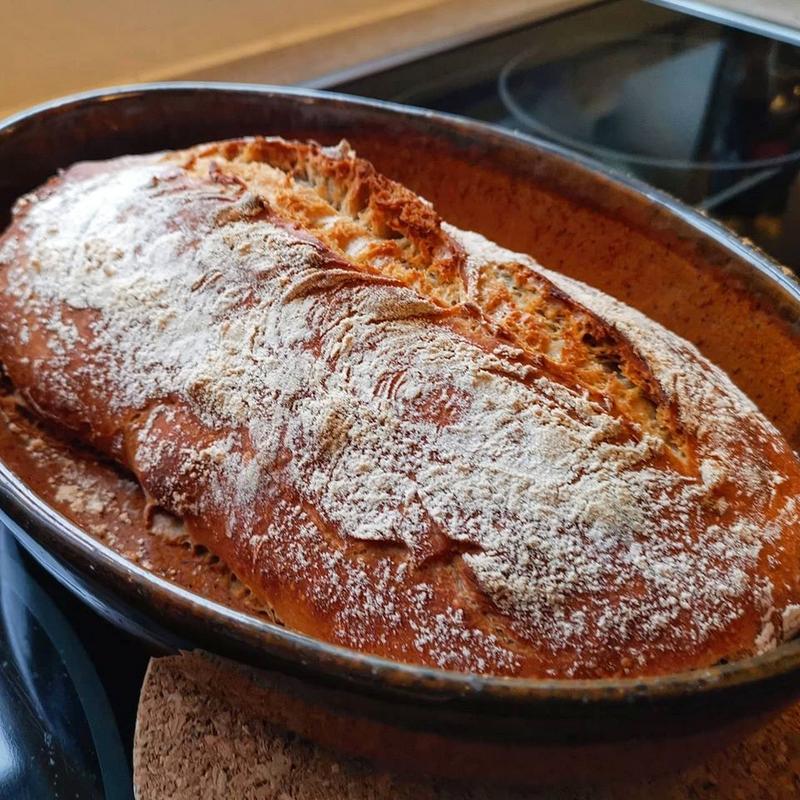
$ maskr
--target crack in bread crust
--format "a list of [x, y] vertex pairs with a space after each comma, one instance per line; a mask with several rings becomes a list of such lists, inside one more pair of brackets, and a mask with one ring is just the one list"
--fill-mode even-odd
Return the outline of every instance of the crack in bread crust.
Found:
[[468, 305], [478, 308], [483, 320], [491, 322], [496, 333], [537, 358], [555, 379], [581, 386], [622, 416], [665, 442], [675, 468], [696, 469], [692, 443], [678, 417], [675, 404], [668, 399], [646, 360], [614, 325], [592, 313], [554, 285], [531, 264], [513, 260], [487, 261], [475, 269], [468, 269], [465, 251], [446, 231], [434, 209], [407, 188], [379, 174], [369, 162], [358, 158], [345, 142], [334, 148], [260, 137], [193, 149], [184, 166], [200, 176], [206, 171], [214, 179], [239, 182], [262, 196], [278, 213], [312, 233], [335, 252], [358, 265], [401, 280], [433, 302], [448, 307]]

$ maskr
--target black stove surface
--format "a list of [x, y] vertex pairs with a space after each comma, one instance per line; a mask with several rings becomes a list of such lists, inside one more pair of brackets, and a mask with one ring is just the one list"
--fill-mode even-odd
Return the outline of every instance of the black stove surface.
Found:
[[555, 141], [644, 180], [717, 217], [787, 265], [800, 270], [800, 49], [788, 44], [674, 12], [636, 0], [618, 0], [542, 22], [380, 72], [327, 85], [338, 90], [463, 115]]
[[46, 800], [50, 799], [125, 800], [133, 797], [130, 761], [139, 688], [151, 653], [132, 638], [100, 618], [34, 562], [5, 527], [0, 525], [0, 742], [0, 799], [5, 800]]

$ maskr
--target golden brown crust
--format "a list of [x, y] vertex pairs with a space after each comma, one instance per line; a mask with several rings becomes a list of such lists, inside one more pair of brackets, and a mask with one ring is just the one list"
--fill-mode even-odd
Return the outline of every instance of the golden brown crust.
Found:
[[800, 486], [798, 462], [779, 436], [726, 380], [685, 343], [591, 291], [552, 276], [525, 259], [443, 225], [430, 206], [346, 150], [260, 138], [203, 146], [186, 152], [73, 168], [21, 207], [4, 243], [0, 287], [0, 358], [27, 404], [132, 469], [153, 501], [184, 518], [194, 537], [222, 557], [287, 625], [323, 638], [396, 658], [494, 674], [580, 676], [666, 672], [745, 654], [778, 639], [797, 594], [794, 494]]
[[[494, 326], [494, 334], [507, 338], [538, 362], [543, 362], [549, 376], [586, 389], [597, 400], [616, 409], [621, 417], [634, 419], [640, 426], [670, 441], [675, 467], [691, 457], [691, 449], [686, 447], [686, 434], [655, 375], [625, 335], [609, 322], [592, 313], [527, 264], [510, 261], [486, 265], [476, 274], [468, 276], [465, 250], [447, 233], [434, 209], [411, 191], [377, 172], [369, 162], [356, 157], [345, 143], [334, 149], [311, 143], [290, 142], [280, 139], [256, 138], [201, 146], [175, 158], [197, 175], [209, 174], [216, 180], [233, 180], [267, 196], [282, 216], [309, 231], [338, 254], [369, 270], [380, 260], [380, 273], [400, 279], [434, 302], [446, 307], [471, 305]], [[265, 164], [295, 179], [288, 185], [259, 169]], [[334, 212], [344, 216], [333, 226], [326, 224]], [[354, 254], [351, 247], [366, 237], [370, 240]]]

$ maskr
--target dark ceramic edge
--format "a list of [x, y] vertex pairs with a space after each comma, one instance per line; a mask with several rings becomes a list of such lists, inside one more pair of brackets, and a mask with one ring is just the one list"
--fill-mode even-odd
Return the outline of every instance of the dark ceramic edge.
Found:
[[[640, 679], [540, 680], [483, 677], [395, 662], [326, 643], [243, 614], [188, 592], [142, 569], [95, 540], [38, 499], [16, 476], [0, 463], [0, 496], [17, 522], [35, 541], [44, 538], [64, 557], [80, 560], [79, 572], [104, 574], [121, 582], [127, 594], [141, 598], [148, 593], [173, 606], [177, 617], [188, 614], [210, 623], [231, 625], [235, 634], [253, 651], [256, 642], [283, 659], [296, 660], [315, 673], [328, 675], [346, 683], [382, 683], [391, 695], [411, 691], [415, 699], [437, 702], [469, 698], [492, 704], [513, 703], [515, 707], [554, 702], [576, 704], [600, 701], [633, 703], [715, 692], [781, 677], [800, 668], [800, 640], [788, 643], [760, 656], [701, 670]], [[800, 305], [800, 286], [770, 258], [741, 240], [730, 230], [637, 179], [609, 169], [590, 158], [526, 134], [504, 131], [456, 116], [328, 92], [251, 84], [177, 82], [124, 86], [81, 93], [38, 105], [0, 121], [0, 136], [12, 134], [15, 127], [31, 117], [72, 105], [110, 101], [116, 98], [155, 92], [186, 91], [238, 92], [292, 98], [310, 104], [322, 103], [343, 106], [381, 115], [396, 114], [433, 123], [437, 130], [464, 139], [474, 136], [485, 144], [525, 144], [603, 178], [618, 189], [650, 201], [665, 218], [678, 218], [686, 225], [687, 236], [711, 240], [725, 253], [750, 265], [793, 302]]]

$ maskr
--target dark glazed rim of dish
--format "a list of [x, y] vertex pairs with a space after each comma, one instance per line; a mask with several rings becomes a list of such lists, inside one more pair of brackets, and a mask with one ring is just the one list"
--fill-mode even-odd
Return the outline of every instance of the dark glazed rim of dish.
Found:
[[[715, 692], [786, 677], [800, 669], [800, 640], [791, 641], [763, 655], [699, 670], [652, 677], [579, 680], [565, 679], [551, 680], [485, 677], [396, 662], [333, 645], [236, 611], [192, 593], [150, 573], [100, 543], [44, 503], [4, 465], [0, 463], [0, 500], [11, 517], [33, 538], [76, 571], [101, 582], [148, 611], [200, 630], [212, 631], [222, 650], [248, 653], [257, 662], [259, 654], [297, 665], [304, 671], [340, 683], [362, 685], [389, 695], [412, 695], [417, 700], [437, 702], [465, 700], [499, 707], [513, 705], [516, 709], [548, 703], [628, 702], [660, 700]], [[795, 320], [800, 316], [800, 287], [788, 271], [720, 225], [665, 194], [633, 178], [615, 172], [589, 158], [528, 135], [506, 131], [451, 115], [327, 92], [246, 84], [178, 82], [117, 87], [74, 95], [37, 106], [0, 121], [0, 142], [35, 117], [57, 117], [64, 111], [87, 105], [123, 101], [153, 93], [244, 93], [282, 102], [325, 107], [365, 119], [387, 121], [399, 115], [420, 130], [462, 145], [470, 140], [487, 148], [525, 149], [529, 157], [542, 156], [582, 179], [603, 183], [617, 193], [650, 205], [654, 229], [679, 220], [685, 234], [712, 246], [711, 258], [733, 258], [758, 275], [761, 291], [768, 291]]]

